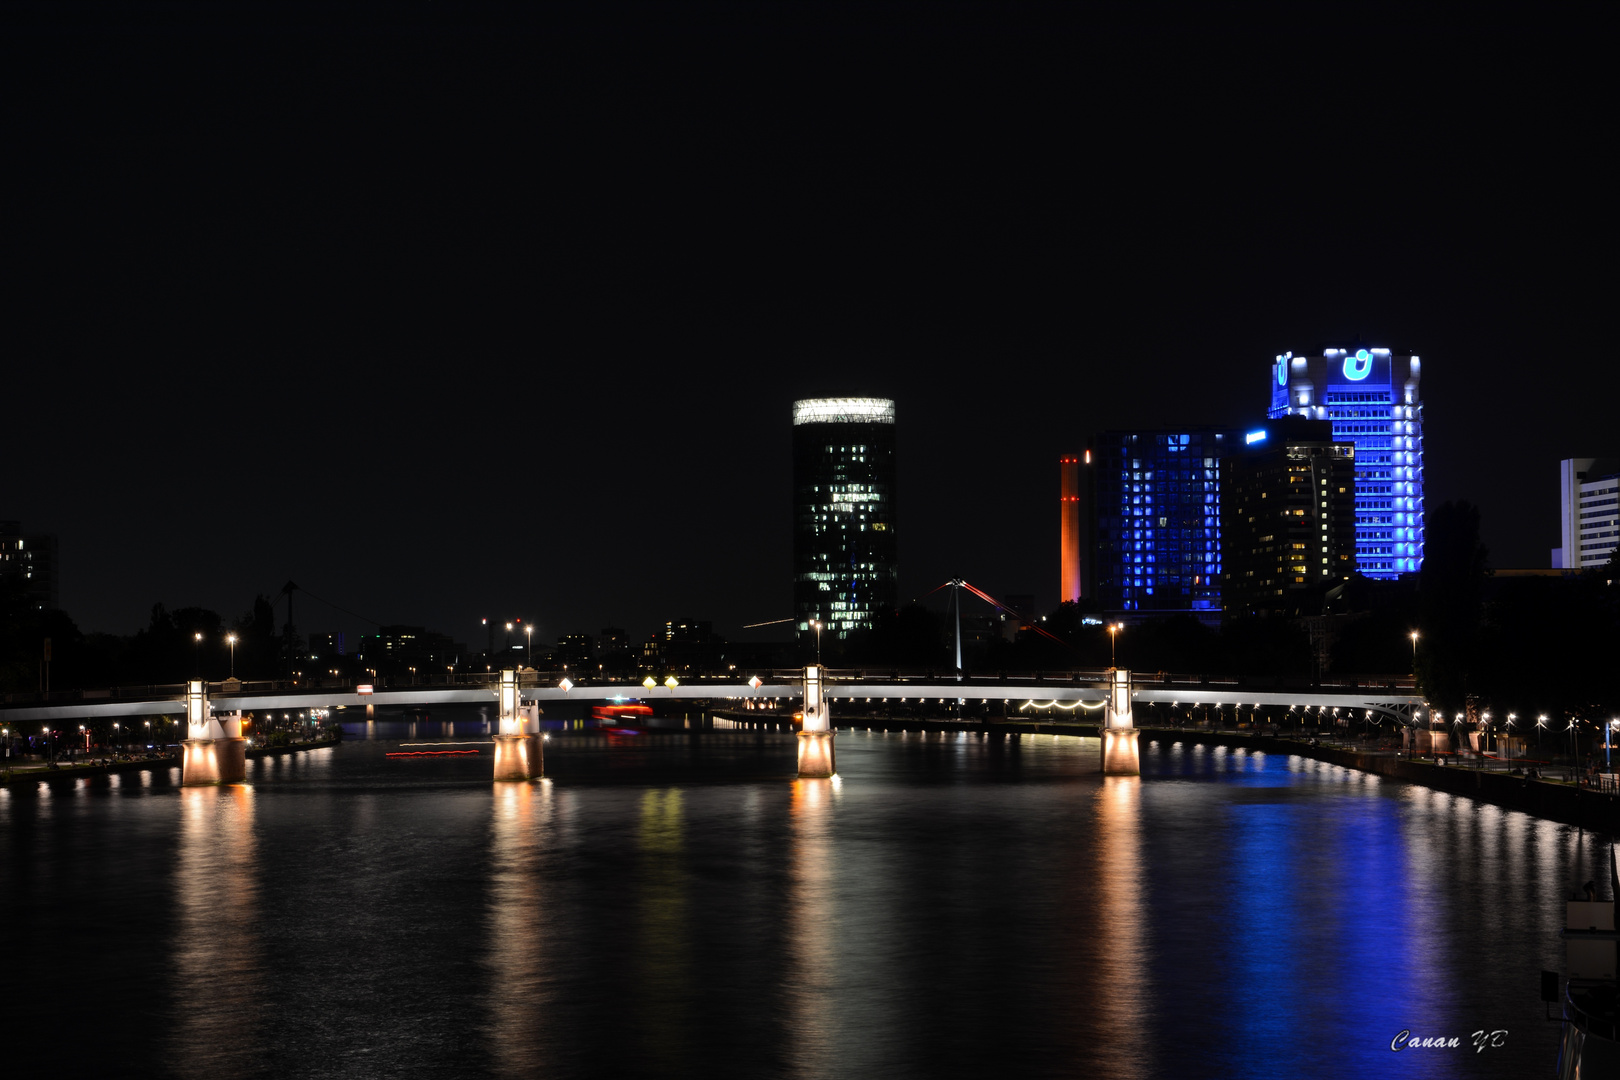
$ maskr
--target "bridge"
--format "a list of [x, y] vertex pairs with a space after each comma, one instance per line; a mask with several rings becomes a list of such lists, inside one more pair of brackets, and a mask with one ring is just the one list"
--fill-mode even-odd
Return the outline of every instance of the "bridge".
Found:
[[1122, 669], [990, 677], [832, 671], [818, 666], [748, 678], [579, 682], [527, 670], [458, 677], [442, 685], [258, 684], [201, 682], [113, 691], [70, 692], [77, 698], [0, 704], [0, 724], [15, 725], [170, 715], [186, 716], [189, 736], [182, 745], [183, 784], [231, 782], [245, 777], [245, 742], [241, 734], [242, 714], [261, 711], [460, 705], [497, 705], [500, 721], [496, 742], [495, 778], [521, 780], [540, 776], [543, 766], [537, 719], [546, 704], [568, 701], [799, 702], [803, 712], [800, 751], [801, 776], [834, 774], [832, 703], [1001, 704], [1007, 708], [1099, 711], [1105, 771], [1137, 773], [1134, 706], [1296, 708], [1376, 715], [1414, 727], [1426, 705], [1408, 679], [1383, 677], [1336, 685], [1251, 685], [1232, 678], [1132, 673]]

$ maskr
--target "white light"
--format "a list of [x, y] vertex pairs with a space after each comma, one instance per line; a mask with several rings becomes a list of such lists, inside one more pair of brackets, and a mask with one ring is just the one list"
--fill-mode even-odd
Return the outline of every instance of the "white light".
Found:
[[795, 426], [812, 423], [895, 423], [895, 403], [892, 399], [869, 398], [822, 398], [818, 399], [802, 399], [795, 402], [793, 420]]

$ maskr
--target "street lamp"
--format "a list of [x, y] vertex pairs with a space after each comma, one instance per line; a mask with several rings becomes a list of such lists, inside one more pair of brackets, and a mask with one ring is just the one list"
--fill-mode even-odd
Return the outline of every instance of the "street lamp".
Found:
[[506, 651], [509, 655], [511, 648], [511, 634], [514, 627], [512, 622], [507, 622], [505, 625], [506, 635]]
[[200, 679], [200, 644], [203, 639], [203, 634], [197, 631], [194, 635], [194, 646], [195, 676]]
[[821, 638], [822, 623], [817, 620], [811, 620], [810, 625], [816, 633], [817, 652], [816, 650], [817, 666], [819, 667], [821, 663], [821, 648], [820, 644]]
[[1416, 654], [1417, 642], [1420, 635], [1418, 631], [1414, 630], [1408, 634], [1412, 644], [1413, 663], [1412, 661], [1413, 673], [1415, 676]]
[[1537, 733], [1537, 742], [1538, 754], [1541, 741], [1541, 732], [1546, 726], [1548, 718], [1546, 714], [1541, 714], [1538, 718], [1536, 723]]
[[234, 680], [234, 647], [237, 642], [238, 638], [236, 634], [232, 633], [227, 635], [226, 639], [230, 647], [230, 677]]
[[526, 646], [526, 659], [531, 670], [536, 667], [533, 659], [532, 650], [532, 643], [533, 625], [529, 624], [524, 627], [524, 631], [527, 639]]
[[1122, 621], [1108, 624], [1107, 630], [1110, 636], [1111, 650], [1111, 668], [1117, 667], [1117, 656], [1116, 652], [1117, 640], [1117, 633], [1124, 628]]

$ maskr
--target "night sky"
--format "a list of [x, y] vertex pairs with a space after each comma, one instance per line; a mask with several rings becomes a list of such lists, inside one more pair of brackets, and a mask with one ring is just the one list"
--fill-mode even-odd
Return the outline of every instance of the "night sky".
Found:
[[[0, 516], [61, 537], [62, 604], [85, 630], [136, 631], [155, 601], [239, 613], [289, 579], [371, 620], [424, 624], [476, 644], [480, 616], [533, 618], [544, 637], [616, 624], [641, 637], [667, 617], [711, 619], [719, 633], [790, 614], [790, 402], [801, 395], [881, 394], [899, 402], [901, 595], [918, 596], [955, 573], [991, 591], [1057, 602], [1057, 457], [1106, 426], [1249, 422], [1264, 415], [1272, 357], [1360, 339], [1423, 356], [1429, 506], [1457, 498], [1479, 503], [1494, 566], [1546, 566], [1557, 537], [1557, 461], [1615, 454], [1612, 87], [1595, 6], [1421, 15], [1368, 6], [1185, 13], [1176, 8], [948, 5], [476, 6], [441, 3], [5, 7], [2, 31], [6, 279]], [[299, 629], [365, 631], [368, 624], [303, 601]]]

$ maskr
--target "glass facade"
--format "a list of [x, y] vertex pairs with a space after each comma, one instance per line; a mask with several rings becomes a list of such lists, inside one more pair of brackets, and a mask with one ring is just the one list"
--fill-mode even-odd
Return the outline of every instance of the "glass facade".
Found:
[[1295, 415], [1332, 421], [1332, 439], [1355, 444], [1356, 569], [1367, 577], [1390, 579], [1419, 570], [1423, 559], [1424, 526], [1422, 402], [1420, 395], [1421, 358], [1383, 348], [1328, 348], [1319, 356], [1278, 355], [1272, 365], [1270, 418]]
[[1222, 462], [1236, 436], [1227, 429], [1189, 428], [1153, 431], [1109, 431], [1098, 436], [1093, 445], [1093, 515], [1096, 550], [1095, 597], [1104, 610], [1168, 614], [1181, 611], [1218, 619], [1221, 608], [1222, 540], [1220, 509]]
[[898, 602], [894, 401], [859, 397], [797, 400], [794, 407], [794, 616], [801, 639], [813, 637], [812, 621], [822, 622], [824, 637], [843, 639], [855, 632], [872, 629], [880, 613], [896, 609]]

